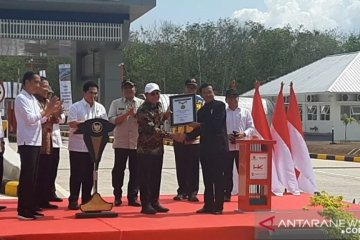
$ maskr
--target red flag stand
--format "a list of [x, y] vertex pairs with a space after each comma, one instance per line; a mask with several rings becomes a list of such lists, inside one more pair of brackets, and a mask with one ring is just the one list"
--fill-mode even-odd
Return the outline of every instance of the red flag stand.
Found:
[[271, 210], [271, 187], [272, 165], [272, 151], [275, 141], [271, 140], [249, 139], [240, 139], [236, 141], [239, 146], [239, 178], [238, 209], [239, 212], [269, 211]]

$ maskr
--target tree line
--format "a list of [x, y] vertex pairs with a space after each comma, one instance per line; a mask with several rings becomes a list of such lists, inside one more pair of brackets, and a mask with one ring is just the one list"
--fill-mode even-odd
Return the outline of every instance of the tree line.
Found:
[[157, 82], [165, 93], [181, 93], [185, 79], [195, 78], [199, 81], [212, 83], [219, 94], [224, 94], [231, 80], [236, 80], [240, 92], [244, 92], [253, 88], [255, 79], [264, 82], [270, 81], [329, 55], [356, 51], [360, 51], [360, 35], [348, 35], [340, 34], [336, 30], [318, 31], [308, 31], [301, 26], [295, 30], [288, 26], [281, 28], [266, 28], [261, 24], [253, 22], [242, 23], [233, 19], [221, 19], [215, 22], [211, 21], [201, 24], [197, 23], [181, 26], [166, 22], [151, 29], [141, 29], [130, 33], [129, 41], [124, 50], [124, 60], [129, 78], [136, 82], [141, 92], [146, 82]]
[[[213, 84], [218, 94], [224, 94], [231, 80], [236, 80], [240, 92], [244, 92], [253, 88], [255, 79], [264, 82], [270, 81], [329, 55], [356, 51], [360, 51], [360, 35], [353, 34], [347, 35], [339, 33], [335, 30], [319, 31], [308, 31], [301, 26], [295, 29], [288, 26], [281, 28], [266, 28], [262, 24], [251, 22], [241, 23], [234, 19], [222, 19], [215, 21], [182, 25], [175, 25], [169, 22], [162, 23], [149, 29], [142, 29], [130, 32], [130, 36], [123, 53], [123, 58], [127, 72], [127, 77], [136, 83], [141, 94], [147, 82], [157, 82], [164, 93], [182, 93], [184, 81], [190, 78], [196, 78], [200, 83], [208, 82]], [[7, 81], [17, 81], [25, 71], [32, 68], [36, 71], [46, 69], [48, 77], [56, 93], [58, 89], [58, 63], [72, 63], [70, 58], [51, 57], [35, 59], [28, 57], [0, 56], [0, 79]], [[32, 61], [37, 63], [32, 67]]]

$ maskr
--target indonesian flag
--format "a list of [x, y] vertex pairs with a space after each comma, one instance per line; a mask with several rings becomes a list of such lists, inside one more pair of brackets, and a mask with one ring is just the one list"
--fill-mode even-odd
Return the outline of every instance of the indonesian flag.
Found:
[[316, 183], [314, 174], [308, 149], [303, 136], [303, 131], [301, 119], [296, 96], [293, 87], [293, 82], [290, 85], [290, 99], [289, 108], [287, 114], [289, 135], [290, 135], [291, 148], [291, 152], [295, 167], [298, 172], [298, 183], [300, 190], [309, 193], [313, 193], [317, 191]]
[[272, 139], [276, 141], [274, 149], [274, 163], [278, 176], [280, 182], [287, 190], [289, 192], [295, 195], [299, 195], [300, 193], [296, 176], [295, 171], [295, 167], [290, 150], [291, 148], [290, 138], [288, 130], [288, 122], [286, 114], [283, 96], [283, 82], [281, 88], [279, 92], [275, 109], [272, 122], [271, 130]]
[[[259, 135], [264, 139], [270, 140], [272, 139], [270, 131], [267, 120], [259, 90], [260, 84], [259, 82], [256, 82], [252, 108], [252, 114], [254, 125]], [[272, 191], [275, 195], [279, 196], [283, 196], [284, 188], [280, 182], [277, 173], [274, 162], [274, 158], [273, 156], [272, 162], [273, 160], [272, 167]], [[273, 155], [274, 156], [274, 152]]]

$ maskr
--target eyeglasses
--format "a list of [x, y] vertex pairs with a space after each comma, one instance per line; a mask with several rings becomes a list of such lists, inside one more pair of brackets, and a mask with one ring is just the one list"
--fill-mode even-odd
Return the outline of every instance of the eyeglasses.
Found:
[[150, 93], [151, 96], [160, 95], [160, 92], [156, 91], [154, 91]]

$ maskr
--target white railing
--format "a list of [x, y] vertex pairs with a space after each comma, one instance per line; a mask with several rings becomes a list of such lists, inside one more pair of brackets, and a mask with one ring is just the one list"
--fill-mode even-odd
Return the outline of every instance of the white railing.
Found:
[[121, 42], [122, 38], [122, 24], [104, 23], [69, 22], [51, 21], [23, 20], [18, 20], [0, 19], [0, 38], [7, 38], [30, 39], [59, 40], [100, 41], [117, 42]]

